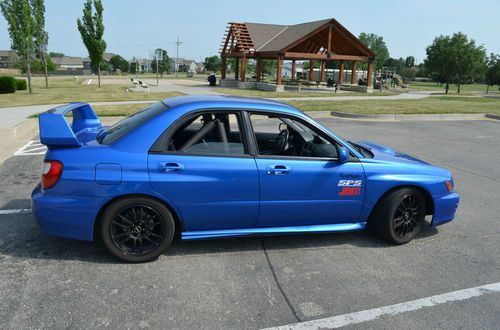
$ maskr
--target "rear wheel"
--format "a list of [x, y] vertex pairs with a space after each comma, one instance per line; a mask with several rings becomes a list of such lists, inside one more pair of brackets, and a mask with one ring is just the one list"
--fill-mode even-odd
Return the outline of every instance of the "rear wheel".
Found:
[[378, 235], [395, 244], [405, 244], [409, 242], [419, 233], [425, 218], [426, 208], [425, 199], [421, 192], [415, 189], [409, 188], [402, 188], [391, 193], [383, 197], [373, 215], [371, 226]]
[[168, 209], [162, 203], [148, 198], [138, 197], [133, 197], [119, 200], [108, 207], [104, 213], [101, 224], [101, 235], [104, 243], [110, 253], [122, 260], [129, 262], [144, 262], [154, 260], [166, 250], [172, 241], [175, 230], [175, 223], [171, 214]]

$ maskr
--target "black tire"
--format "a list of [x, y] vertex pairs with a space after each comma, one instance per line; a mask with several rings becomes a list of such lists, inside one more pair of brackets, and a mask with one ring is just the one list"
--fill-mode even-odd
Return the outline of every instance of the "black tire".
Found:
[[175, 223], [172, 215], [168, 209], [161, 203], [152, 199], [141, 197], [133, 197], [119, 200], [109, 206], [105, 211], [101, 220], [101, 236], [104, 243], [109, 252], [123, 261], [137, 263], [151, 261], [157, 259], [171, 244], [175, 231]]
[[410, 242], [420, 231], [424, 221], [426, 210], [426, 202], [424, 197], [420, 191], [410, 188], [403, 188], [394, 191], [384, 196], [378, 204], [372, 216], [370, 225], [372, 229], [376, 234], [392, 243], [400, 245]]

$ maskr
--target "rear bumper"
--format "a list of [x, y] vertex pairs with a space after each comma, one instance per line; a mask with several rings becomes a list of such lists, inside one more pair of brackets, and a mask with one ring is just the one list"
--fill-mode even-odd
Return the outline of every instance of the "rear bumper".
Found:
[[91, 241], [93, 238], [94, 225], [96, 217], [105, 200], [99, 198], [85, 197], [49, 195], [42, 193], [39, 185], [32, 191], [32, 211], [35, 218], [44, 232], [49, 235], [57, 236], [81, 240]]
[[454, 219], [456, 210], [458, 206], [459, 200], [459, 195], [456, 193], [450, 193], [450, 194], [437, 197], [434, 197], [434, 214], [433, 219], [431, 223], [431, 227], [433, 227], [444, 224]]

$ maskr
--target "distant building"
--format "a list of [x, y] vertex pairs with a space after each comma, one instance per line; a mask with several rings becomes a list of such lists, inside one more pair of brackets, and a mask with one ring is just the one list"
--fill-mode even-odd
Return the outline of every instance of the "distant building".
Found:
[[79, 57], [63, 56], [61, 57], [54, 57], [50, 59], [54, 62], [56, 68], [56, 72], [60, 74], [68, 74], [79, 75], [83, 74], [84, 66], [83, 58]]
[[189, 60], [182, 58], [170, 58], [170, 65], [172, 69], [172, 71], [175, 71], [176, 66], [177, 67], [177, 71], [182, 72], [190, 72], [194, 73], [196, 72], [200, 72], [198, 64], [193, 60]]
[[[83, 61], [83, 73], [87, 75], [88, 74], [95, 73], [91, 66], [91, 62], [89, 57], [86, 57], [82, 59]], [[111, 70], [111, 68], [110, 59], [117, 54], [111, 53], [104, 53], [103, 56], [103, 62], [108, 65], [110, 70]]]
[[205, 71], [205, 67], [203, 63], [198, 63], [197, 61], [196, 65], [197, 69], [196, 67], [196, 72], [199, 73], [201, 73]]
[[[282, 72], [283, 76], [286, 77], [292, 77], [292, 62], [288, 61], [283, 63]], [[302, 63], [297, 63], [296, 66], [296, 73], [300, 75], [301, 74], [303, 70], [301, 64]], [[295, 76], [294, 79], [296, 78]]]
[[0, 68], [5, 69], [15, 69], [19, 61], [19, 57], [18, 56], [14, 51], [10, 50], [0, 50]]

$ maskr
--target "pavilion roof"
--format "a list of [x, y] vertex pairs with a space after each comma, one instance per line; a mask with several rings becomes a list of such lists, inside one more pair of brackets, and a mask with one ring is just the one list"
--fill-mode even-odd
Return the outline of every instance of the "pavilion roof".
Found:
[[[330, 46], [330, 51], [335, 54], [363, 56], [372, 58], [376, 55], [338, 22], [334, 18], [315, 21], [292, 25], [286, 25], [268, 24], [247, 22], [241, 23], [229, 22], [221, 48], [221, 53], [247, 52], [262, 53], [274, 53], [290, 51], [304, 53], [324, 53], [329, 43], [328, 39], [331, 35]], [[330, 35], [329, 33], [330, 25], [332, 30]]]

